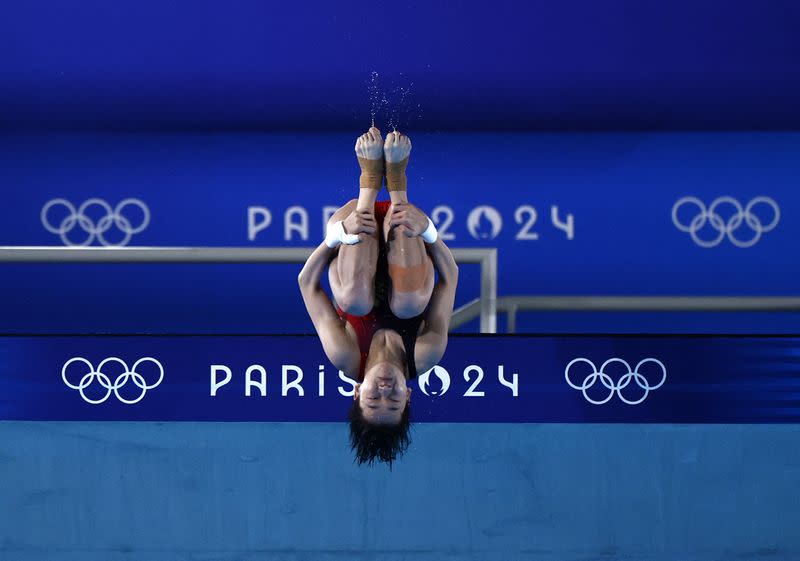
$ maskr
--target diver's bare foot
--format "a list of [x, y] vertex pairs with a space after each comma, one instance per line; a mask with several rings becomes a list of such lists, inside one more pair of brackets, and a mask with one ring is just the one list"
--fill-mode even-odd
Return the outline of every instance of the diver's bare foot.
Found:
[[388, 134], [384, 143], [383, 148], [384, 155], [387, 163], [395, 163], [400, 162], [408, 158], [412, 147], [411, 142], [409, 137], [399, 132], [395, 131]]
[[[356, 142], [355, 149], [361, 171], [359, 182], [360, 189], [381, 190], [385, 169], [383, 154], [383, 142], [379, 130], [372, 126], [368, 131], [359, 137]], [[360, 190], [359, 199], [359, 210], [365, 205], [371, 208], [375, 198], [375, 193], [370, 193], [368, 199], [362, 200], [362, 195]]]
[[358, 157], [369, 160], [379, 160], [383, 159], [383, 140], [380, 131], [372, 126], [369, 130], [358, 138], [355, 145], [355, 152]]

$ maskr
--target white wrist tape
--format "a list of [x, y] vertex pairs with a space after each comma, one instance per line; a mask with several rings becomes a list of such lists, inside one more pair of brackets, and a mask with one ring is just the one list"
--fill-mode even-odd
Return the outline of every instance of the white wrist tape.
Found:
[[337, 247], [343, 243], [346, 245], [353, 245], [360, 242], [358, 235], [352, 234], [347, 234], [344, 230], [343, 221], [338, 221], [327, 226], [326, 236], [324, 241], [327, 246], [332, 249]]
[[428, 226], [425, 231], [421, 235], [422, 239], [429, 244], [435, 243], [438, 237], [438, 233], [436, 228], [431, 219], [428, 217]]

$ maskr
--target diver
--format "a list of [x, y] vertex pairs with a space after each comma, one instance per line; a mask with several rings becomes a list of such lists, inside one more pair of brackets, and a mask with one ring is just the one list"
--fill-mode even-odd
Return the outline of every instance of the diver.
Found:
[[[390, 464], [409, 447], [410, 407], [411, 390], [407, 382], [438, 364], [445, 351], [458, 278], [458, 267], [450, 251], [439, 236], [431, 220], [408, 200], [406, 170], [412, 145], [409, 137], [396, 131], [388, 134], [384, 142], [379, 129], [372, 127], [356, 140], [355, 150], [361, 171], [358, 198], [345, 203], [328, 221], [325, 239], [307, 260], [298, 278], [303, 299], [327, 357], [335, 367], [356, 381], [354, 400], [349, 414], [351, 447], [359, 464], [371, 464], [376, 460]], [[326, 268], [335, 305], [322, 287], [320, 281]], [[391, 200], [376, 201], [384, 180]]]

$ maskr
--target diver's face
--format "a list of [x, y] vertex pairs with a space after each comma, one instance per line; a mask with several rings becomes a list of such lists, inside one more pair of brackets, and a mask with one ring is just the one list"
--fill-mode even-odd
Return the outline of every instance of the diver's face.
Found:
[[374, 365], [366, 372], [362, 383], [356, 385], [354, 398], [359, 402], [364, 419], [375, 424], [399, 424], [405, 408], [410, 399], [411, 389], [407, 387], [406, 381], [403, 371], [395, 365], [385, 362]]

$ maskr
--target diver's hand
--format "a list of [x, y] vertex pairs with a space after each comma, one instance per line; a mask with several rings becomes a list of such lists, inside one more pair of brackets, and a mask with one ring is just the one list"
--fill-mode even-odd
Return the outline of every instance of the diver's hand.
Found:
[[390, 228], [400, 227], [400, 231], [409, 238], [419, 236], [427, 229], [429, 222], [427, 215], [418, 208], [410, 203], [404, 202], [392, 204], [392, 211], [390, 219]]
[[342, 223], [346, 234], [362, 234], [375, 235], [377, 228], [373, 210], [352, 211]]

